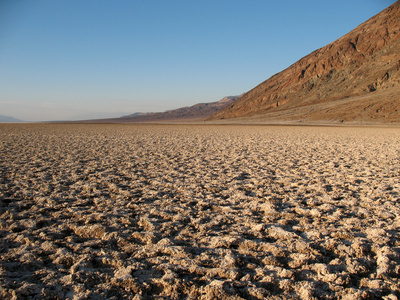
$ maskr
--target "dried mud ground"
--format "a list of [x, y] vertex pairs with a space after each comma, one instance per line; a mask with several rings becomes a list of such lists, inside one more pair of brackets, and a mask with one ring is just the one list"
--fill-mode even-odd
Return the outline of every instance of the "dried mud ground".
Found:
[[400, 128], [291, 127], [267, 126], [129, 125], [2, 124], [0, 128], [0, 298], [9, 299], [319, 299], [397, 299], [400, 295], [400, 209], [399, 181]]

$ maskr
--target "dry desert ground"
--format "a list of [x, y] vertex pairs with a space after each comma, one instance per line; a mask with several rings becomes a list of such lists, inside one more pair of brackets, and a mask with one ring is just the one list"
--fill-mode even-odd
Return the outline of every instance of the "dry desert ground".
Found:
[[154, 125], [1, 124], [0, 132], [0, 298], [7, 299], [374, 299], [398, 299], [400, 295], [400, 181], [400, 128], [266, 126]]

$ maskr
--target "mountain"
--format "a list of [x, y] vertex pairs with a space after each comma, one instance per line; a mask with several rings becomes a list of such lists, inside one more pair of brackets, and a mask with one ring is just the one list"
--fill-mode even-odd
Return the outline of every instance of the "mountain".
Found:
[[24, 122], [24, 121], [17, 119], [13, 117], [9, 116], [0, 115], [0, 123], [11, 123], [20, 122]]
[[118, 118], [86, 121], [84, 122], [95, 122], [118, 123], [136, 123], [159, 122], [183, 122], [187, 121], [194, 122], [202, 121], [211, 116], [221, 109], [237, 100], [241, 96], [229, 96], [215, 102], [205, 103], [201, 103], [193, 105], [194, 106], [180, 108], [163, 112], [141, 113], [136, 113]]
[[308, 122], [354, 122], [361, 123], [378, 122], [383, 123], [400, 122], [400, 3], [399, 1], [362, 24], [347, 34], [330, 44], [311, 53], [284, 70], [270, 78], [243, 95], [239, 100], [214, 114], [209, 120], [229, 119], [279, 122], [283, 121]]
[[73, 115], [65, 119], [72, 121], [84, 120], [93, 119], [98, 119], [113, 118], [117, 118], [124, 114], [123, 112], [102, 112], [91, 111], [83, 113], [74, 115]]

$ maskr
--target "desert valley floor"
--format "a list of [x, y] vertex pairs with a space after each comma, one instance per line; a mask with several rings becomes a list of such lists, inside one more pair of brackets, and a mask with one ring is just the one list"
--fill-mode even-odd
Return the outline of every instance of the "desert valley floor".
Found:
[[400, 295], [400, 128], [263, 126], [165, 125], [0, 124], [0, 298], [7, 299], [312, 299], [397, 299]]

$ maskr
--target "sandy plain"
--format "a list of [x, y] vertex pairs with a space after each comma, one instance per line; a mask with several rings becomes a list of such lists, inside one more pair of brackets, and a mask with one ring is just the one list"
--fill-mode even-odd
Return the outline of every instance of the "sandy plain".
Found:
[[6, 299], [315, 299], [397, 299], [400, 295], [400, 194], [400, 128], [384, 128], [270, 126], [127, 125], [0, 124], [0, 297]]

